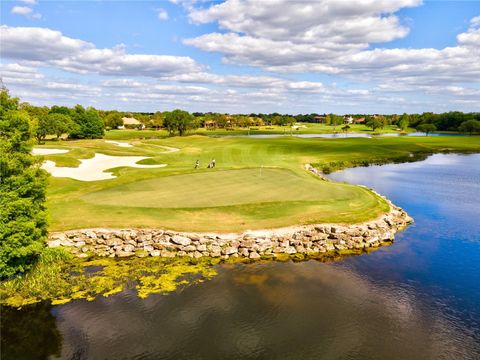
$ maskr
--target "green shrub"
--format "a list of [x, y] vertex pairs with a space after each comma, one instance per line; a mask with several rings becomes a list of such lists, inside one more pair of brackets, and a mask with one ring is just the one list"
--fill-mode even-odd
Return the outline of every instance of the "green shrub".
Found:
[[40, 253], [43, 247], [43, 241], [47, 233], [47, 225], [45, 207], [45, 195], [47, 183], [47, 173], [40, 168], [40, 160], [31, 155], [32, 143], [32, 124], [28, 113], [17, 110], [19, 99], [11, 98], [6, 90], [1, 90], [0, 121], [0, 278], [5, 278], [28, 270]]

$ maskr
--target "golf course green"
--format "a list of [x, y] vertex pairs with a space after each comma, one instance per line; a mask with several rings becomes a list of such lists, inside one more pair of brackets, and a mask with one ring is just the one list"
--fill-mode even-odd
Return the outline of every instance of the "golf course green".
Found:
[[[127, 142], [133, 147], [123, 147], [100, 140], [87, 140], [50, 142], [40, 147], [71, 150], [67, 153], [44, 156], [46, 160], [54, 161], [57, 166], [78, 167], [82, 159], [92, 159], [96, 153], [114, 156], [144, 156], [149, 158], [138, 162], [145, 165], [168, 164], [161, 168], [143, 168], [119, 167], [107, 170], [117, 178], [97, 181], [81, 181], [68, 178], [50, 177], [48, 204], [51, 231], [96, 227], [113, 228], [137, 227], [146, 228], [162, 228], [182, 231], [233, 232], [249, 229], [274, 228], [300, 224], [325, 223], [356, 223], [372, 219], [389, 210], [387, 202], [369, 190], [358, 186], [325, 181], [305, 170], [305, 164], [309, 163], [321, 169], [334, 169], [361, 164], [406, 161], [437, 152], [453, 151], [462, 152], [480, 152], [480, 137], [416, 137], [331, 139], [284, 137], [263, 139], [241, 138], [214, 138], [198, 135], [151, 140], [141, 140], [143, 131], [128, 131], [129, 136], [119, 131], [110, 131], [106, 137]], [[216, 167], [212, 169], [206, 166], [212, 159], [216, 159]], [[194, 168], [198, 159], [199, 169]]]

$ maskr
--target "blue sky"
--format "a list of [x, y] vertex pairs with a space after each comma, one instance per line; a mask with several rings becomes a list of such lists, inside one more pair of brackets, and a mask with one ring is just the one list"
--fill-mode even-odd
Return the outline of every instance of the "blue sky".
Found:
[[459, 110], [480, 112], [480, 2], [403, 0], [353, 1], [230, 0], [213, 2], [193, 0], [153, 1], [81, 1], [14, 0], [1, 2], [1, 77], [12, 94], [37, 105], [76, 104], [129, 111], [160, 111], [181, 108], [191, 111], [213, 111], [237, 113], [263, 112], [302, 113], [316, 112], [357, 113], [392, 113]]

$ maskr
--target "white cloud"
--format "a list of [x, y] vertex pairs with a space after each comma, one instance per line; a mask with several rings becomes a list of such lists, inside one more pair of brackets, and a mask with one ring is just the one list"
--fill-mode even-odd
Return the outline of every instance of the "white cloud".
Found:
[[157, 12], [157, 16], [159, 20], [165, 21], [169, 19], [169, 17], [168, 12], [164, 9], [162, 8], [158, 8], [154, 10]]
[[189, 16], [193, 22], [200, 23], [218, 22], [219, 26], [227, 32], [221, 33], [210, 33], [196, 38], [184, 40], [186, 44], [195, 46], [203, 50], [221, 52], [227, 62], [246, 64], [264, 67], [268, 69], [283, 66], [291, 66], [292, 62], [300, 60], [305, 62], [313, 60], [320, 62], [368, 48], [369, 44], [386, 42], [406, 36], [410, 30], [393, 13], [401, 8], [420, 5], [420, 0], [378, 1], [367, 0], [351, 2], [331, 0], [315, 1], [301, 1], [279, 0], [272, 1], [238, 0], [228, 0], [222, 3], [199, 9], [191, 8]]
[[3, 58], [13, 59], [22, 62], [31, 62], [59, 68], [66, 71], [81, 73], [95, 73], [105, 75], [126, 75], [158, 77], [180, 73], [198, 72], [202, 67], [189, 57], [181, 56], [138, 54], [128, 54], [124, 45], [119, 45], [113, 48], [99, 49], [93, 44], [85, 41], [64, 36], [61, 32], [45, 28], [10, 27], [3, 24], [0, 28], [2, 40], [1, 54]]
[[[182, 2], [193, 22], [202, 23], [217, 21], [223, 29], [184, 41], [203, 50], [222, 53], [225, 62], [255, 66], [272, 72], [245, 69], [246, 74], [214, 74], [189, 57], [165, 55], [129, 53], [123, 44], [108, 48], [99, 48], [91, 42], [69, 37], [58, 31], [45, 28], [0, 26], [2, 45], [0, 49], [2, 59], [17, 62], [0, 65], [3, 80], [16, 96], [36, 104], [95, 105], [101, 108], [147, 111], [166, 110], [179, 107], [192, 111], [307, 113], [312, 112], [360, 113], [365, 112], [408, 112], [460, 110], [469, 111], [479, 110], [480, 79], [480, 17], [471, 18], [469, 29], [458, 35], [456, 44], [443, 49], [402, 49], [374, 48], [373, 44], [389, 41], [405, 36], [409, 30], [395, 14], [398, 9], [419, 4], [418, 0], [384, 1], [362, 1], [353, 6], [341, 1], [327, 2], [272, 0], [268, 2], [231, 0], [221, 4]], [[343, 78], [338, 87], [326, 77], [321, 77], [322, 81], [313, 81], [314, 77], [292, 75], [293, 72], [334, 74], [333, 80]], [[53, 76], [42, 68], [60, 69], [71, 73]], [[82, 74], [97, 74], [107, 76], [100, 79]], [[200, 10], [194, 6], [208, 6]]]
[[472, 27], [479, 26], [480, 24], [480, 16], [477, 16], [473, 18], [470, 21], [470, 23]]
[[415, 87], [426, 83], [441, 85], [452, 83], [459, 85], [465, 82], [477, 82], [480, 77], [480, 15], [471, 19], [469, 29], [457, 36], [457, 45], [441, 49], [428, 48], [412, 49], [399, 48], [395, 49], [382, 48], [370, 49], [373, 44], [386, 42], [406, 36], [409, 30], [395, 14], [401, 8], [420, 5], [421, 1], [411, 0], [389, 1], [375, 1], [365, 0], [352, 2], [328, 0], [314, 2], [281, 0], [264, 1], [244, 0], [228, 0], [222, 3], [211, 5], [205, 8], [190, 7], [189, 14], [192, 21], [198, 23], [217, 22], [223, 32], [208, 33], [194, 38], [185, 39], [184, 43], [209, 52], [222, 53], [224, 63], [259, 67], [267, 71], [287, 73], [308, 73], [315, 72], [347, 77], [359, 81], [375, 81], [383, 84], [391, 82], [403, 82]]
[[25, 6], [14, 6], [11, 11], [12, 14], [23, 15], [29, 15], [33, 10], [32, 8]]

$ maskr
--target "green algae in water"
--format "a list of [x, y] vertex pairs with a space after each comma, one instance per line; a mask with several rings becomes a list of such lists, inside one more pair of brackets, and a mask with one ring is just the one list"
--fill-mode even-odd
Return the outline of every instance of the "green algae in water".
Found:
[[[156, 293], [168, 293], [176, 290], [178, 286], [199, 282], [214, 277], [217, 273], [208, 260], [197, 260], [193, 263], [190, 258], [181, 258], [165, 259], [154, 257], [123, 259], [122, 260], [107, 258], [88, 260], [80, 260], [60, 249], [46, 249], [38, 263], [29, 273], [4, 282], [0, 286], [0, 292], [1, 304], [14, 307], [20, 307], [42, 301], [51, 301], [52, 305], [64, 304], [75, 299], [86, 299], [90, 301], [101, 295], [107, 297], [120, 292], [130, 286], [134, 284], [139, 297], [144, 298]], [[96, 268], [94, 272], [87, 270]]]

